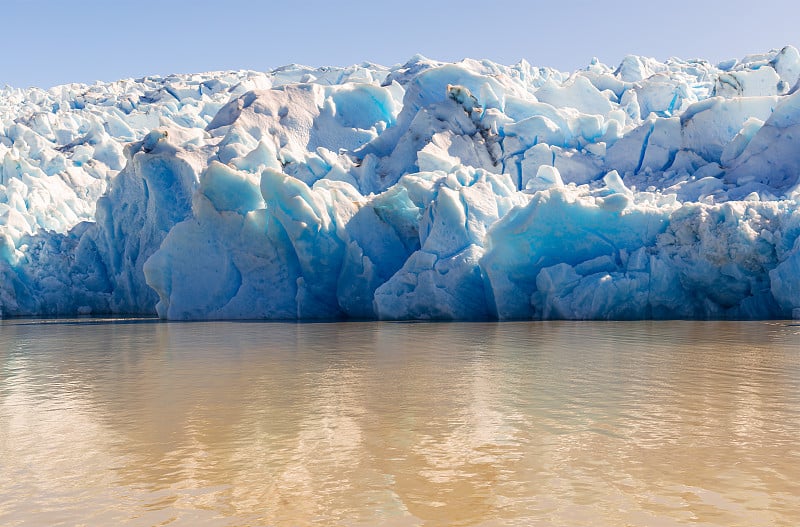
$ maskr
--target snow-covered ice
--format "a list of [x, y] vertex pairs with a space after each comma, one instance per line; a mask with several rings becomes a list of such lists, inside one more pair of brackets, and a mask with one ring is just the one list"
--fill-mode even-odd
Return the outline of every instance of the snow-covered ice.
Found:
[[476, 59], [444, 64], [420, 56], [390, 68], [367, 63], [347, 68], [310, 68], [294, 65], [265, 73], [247, 71], [153, 77], [103, 84], [0, 90], [0, 312], [1, 316], [137, 313], [176, 319], [268, 318], [491, 319], [800, 318], [800, 52], [792, 46], [715, 65], [705, 61], [627, 56], [616, 69], [596, 61], [571, 74], [522, 62], [510, 67]]

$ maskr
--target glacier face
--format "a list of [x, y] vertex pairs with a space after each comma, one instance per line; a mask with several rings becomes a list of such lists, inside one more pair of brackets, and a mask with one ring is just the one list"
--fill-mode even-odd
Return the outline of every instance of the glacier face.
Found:
[[342, 68], [285, 67], [271, 72], [221, 72], [25, 90], [6, 88], [0, 91], [0, 309], [2, 316], [122, 313], [153, 314], [172, 319], [292, 318], [483, 319], [799, 318], [800, 309], [800, 52], [791, 47], [720, 64], [628, 56], [615, 70], [596, 61], [572, 75], [523, 63], [508, 67], [481, 60], [442, 64], [419, 56], [391, 68], [368, 64]]

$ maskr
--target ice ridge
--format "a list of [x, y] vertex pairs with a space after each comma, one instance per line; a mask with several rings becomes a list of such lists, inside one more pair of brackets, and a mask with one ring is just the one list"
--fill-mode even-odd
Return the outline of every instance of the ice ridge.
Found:
[[84, 85], [0, 90], [0, 316], [102, 314], [156, 314], [167, 319], [499, 319], [800, 318], [800, 52], [789, 47], [714, 65], [704, 60], [657, 60], [629, 55], [614, 69], [597, 61], [571, 74], [522, 62], [509, 66], [469, 59], [447, 64], [420, 56], [390, 68], [367, 63], [346, 68], [310, 68], [293, 64], [267, 73], [243, 71], [157, 77]]

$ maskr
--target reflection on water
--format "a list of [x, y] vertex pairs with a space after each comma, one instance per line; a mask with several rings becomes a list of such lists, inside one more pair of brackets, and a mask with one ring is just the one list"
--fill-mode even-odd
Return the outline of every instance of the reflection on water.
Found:
[[696, 525], [743, 526], [800, 524], [800, 327], [782, 322], [495, 323], [447, 324], [360, 323], [291, 324], [269, 323], [165, 323], [145, 321], [0, 321], [0, 525], [344, 525], [348, 526], [467, 525]]

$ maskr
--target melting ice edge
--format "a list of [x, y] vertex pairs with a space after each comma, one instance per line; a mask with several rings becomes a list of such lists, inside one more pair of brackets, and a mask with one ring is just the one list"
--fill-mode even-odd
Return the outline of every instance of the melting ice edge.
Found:
[[7, 316], [99, 314], [155, 314], [168, 319], [491, 319], [800, 318], [800, 52], [792, 46], [715, 65], [705, 61], [627, 57], [615, 70], [597, 61], [571, 74], [522, 62], [510, 67], [476, 59], [444, 64], [418, 56], [391, 68], [366, 63], [346, 68], [285, 67], [267, 73], [244, 71], [158, 77], [85, 85], [0, 90], [0, 315]]

